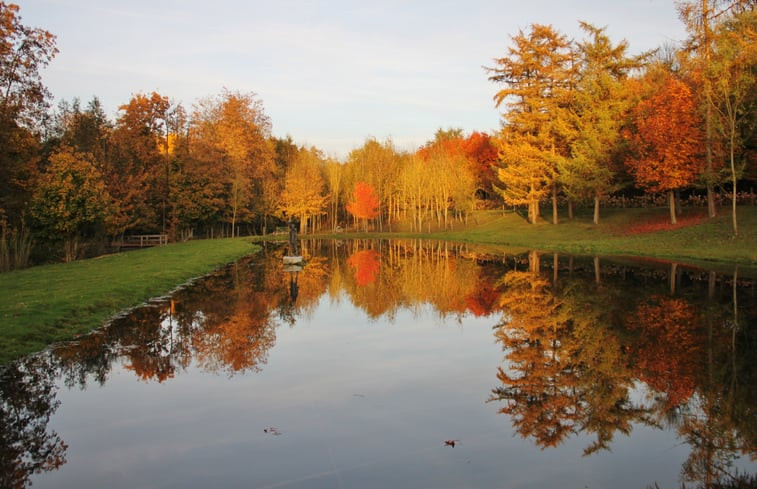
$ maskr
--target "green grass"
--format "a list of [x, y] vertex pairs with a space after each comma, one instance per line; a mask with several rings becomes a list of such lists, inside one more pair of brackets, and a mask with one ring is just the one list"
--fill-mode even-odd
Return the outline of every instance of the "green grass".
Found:
[[[631, 255], [684, 260], [725, 262], [757, 265], [757, 207], [744, 207], [739, 209], [740, 235], [733, 238], [731, 219], [722, 209], [721, 215], [713, 219], [704, 218], [675, 229], [645, 232], [645, 227], [654, 229], [653, 224], [664, 223], [668, 218], [667, 209], [605, 209], [598, 225], [592, 224], [590, 216], [578, 215], [572, 222], [564, 218], [557, 226], [545, 221], [531, 225], [519, 215], [514, 213], [490, 212], [480, 214], [478, 224], [461, 230], [435, 234], [438, 238], [469, 242], [501, 245], [580, 254], [617, 255]], [[685, 210], [683, 217], [687, 218], [686, 211], [699, 213], [699, 210]], [[637, 228], [634, 233], [626, 232], [632, 228]]]
[[194, 277], [201, 276], [256, 250], [248, 239], [225, 239], [221, 240], [201, 240], [127, 252], [64, 264], [47, 265], [0, 274], [0, 364], [27, 353], [38, 351], [53, 342], [71, 338], [100, 326], [103, 322], [119, 312], [139, 304], [150, 298], [163, 295]]

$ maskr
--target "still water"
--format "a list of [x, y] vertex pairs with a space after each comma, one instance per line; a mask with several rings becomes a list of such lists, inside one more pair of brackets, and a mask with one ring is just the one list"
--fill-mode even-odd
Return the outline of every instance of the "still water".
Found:
[[474, 252], [461, 245], [415, 241], [305, 241], [306, 266], [285, 270], [281, 260], [283, 249], [274, 245], [172, 295], [116, 319], [107, 328], [7, 366], [0, 377], [0, 487], [16, 488], [424, 488], [640, 488], [721, 487], [735, 477], [752, 479], [757, 471], [757, 383], [755, 281], [737, 269], [721, 273], [671, 264], [571, 257], [534, 253], [493, 256]]

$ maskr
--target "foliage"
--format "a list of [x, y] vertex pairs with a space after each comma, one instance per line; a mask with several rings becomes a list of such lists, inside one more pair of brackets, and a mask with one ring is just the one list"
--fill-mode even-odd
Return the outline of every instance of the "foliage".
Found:
[[[563, 126], [566, 122], [567, 113], [565, 109], [570, 98], [575, 77], [574, 56], [569, 40], [550, 26], [531, 24], [528, 34], [521, 31], [511, 38], [514, 45], [508, 49], [507, 56], [496, 60], [497, 67], [488, 69], [492, 75], [488, 78], [493, 82], [505, 84], [506, 88], [497, 92], [494, 99], [498, 107], [504, 103], [508, 110], [503, 116], [503, 125], [499, 140], [500, 156], [502, 163], [498, 176], [504, 187], [502, 191], [506, 202], [511, 205], [527, 205], [529, 210], [529, 221], [535, 223], [539, 216], [538, 202], [551, 191], [556, 198], [557, 177], [555, 165], [557, 157], [567, 155], [568, 148]], [[557, 221], [556, 206], [552, 221]]]
[[621, 132], [630, 104], [625, 83], [630, 71], [639, 65], [638, 61], [627, 57], [628, 44], [624, 41], [614, 46], [603, 29], [597, 28], [587, 23], [581, 23], [581, 27], [591, 37], [577, 45], [580, 58], [579, 75], [575, 92], [573, 116], [570, 120], [570, 130], [576, 131], [570, 139], [570, 156], [557, 162], [559, 178], [563, 191], [570, 199], [579, 201], [591, 197], [595, 203], [595, 225], [599, 220], [599, 204], [602, 196], [615, 190], [617, 174], [621, 168], [617, 158], [622, 152], [622, 141]]
[[75, 153], [71, 148], [63, 147], [50, 157], [50, 166], [42, 176], [36, 189], [30, 211], [37, 232], [43, 237], [51, 241], [56, 241], [62, 237], [65, 247], [65, 262], [76, 260], [78, 253], [78, 244], [81, 237], [104, 232], [106, 224], [111, 214], [110, 208], [111, 200], [100, 173], [91, 159], [91, 155]]
[[376, 218], [379, 214], [379, 200], [374, 189], [371, 185], [364, 182], [356, 182], [350, 201], [346, 205], [346, 210], [356, 218], [366, 220], [366, 228], [367, 226], [367, 220]]
[[691, 91], [683, 82], [670, 77], [658, 93], [638, 104], [633, 110], [634, 130], [629, 136], [635, 155], [627, 160], [627, 165], [639, 184], [655, 192], [670, 192], [671, 223], [675, 225], [675, 203], [672, 197], [672, 191], [692, 184], [701, 172], [702, 166], [699, 157], [702, 151], [702, 142], [701, 127]]
[[297, 217], [300, 222], [300, 232], [304, 234], [307, 230], [309, 220], [323, 212], [326, 202], [324, 191], [324, 180], [320, 170], [324, 160], [322, 154], [315, 148], [299, 151], [286, 173], [284, 187], [281, 198], [280, 210], [285, 217]]

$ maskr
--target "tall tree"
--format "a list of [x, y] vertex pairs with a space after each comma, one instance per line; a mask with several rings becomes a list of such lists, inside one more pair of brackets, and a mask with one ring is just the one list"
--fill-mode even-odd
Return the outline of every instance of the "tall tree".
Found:
[[712, 103], [719, 120], [718, 128], [726, 141], [732, 188], [732, 223], [734, 235], [738, 235], [738, 227], [736, 207], [737, 201], [737, 183], [744, 166], [736, 161], [744, 146], [744, 140], [750, 136], [743, 128], [755, 112], [757, 101], [754, 96], [757, 85], [757, 12], [748, 11], [722, 23], [716, 32], [716, 37], [711, 67], [714, 74], [712, 86]]
[[558, 182], [555, 164], [558, 156], [566, 156], [568, 148], [561, 127], [565, 122], [567, 113], [564, 109], [570, 98], [575, 76], [574, 54], [571, 43], [566, 36], [559, 33], [550, 26], [533, 24], [527, 34], [522, 31], [512, 37], [513, 45], [508, 50], [508, 56], [494, 60], [498, 66], [489, 69], [491, 81], [507, 85], [504, 89], [497, 92], [494, 98], [497, 107], [505, 104], [507, 111], [503, 117], [503, 126], [499, 139], [500, 155], [503, 165], [498, 175], [504, 185], [503, 194], [507, 203], [514, 205], [528, 205], [529, 222], [534, 223], [539, 216], [539, 201], [551, 193], [553, 204], [553, 223], [557, 223], [557, 200]]
[[58, 51], [55, 45], [56, 37], [47, 31], [22, 24], [18, 5], [0, 2], [0, 222], [8, 218], [14, 226], [19, 224], [23, 209], [31, 194], [30, 182], [36, 174], [35, 158], [37, 139], [36, 131], [44, 117], [49, 94], [41, 80], [40, 71], [49, 64]]
[[248, 220], [253, 217], [255, 201], [262, 193], [261, 184], [272, 176], [274, 169], [274, 149], [270, 140], [271, 121], [263, 109], [262, 101], [253, 93], [234, 92], [226, 90], [219, 97], [203, 99], [195, 110], [194, 121], [195, 142], [208, 165], [218, 166], [226, 188], [227, 211], [225, 216], [231, 227], [232, 236], [237, 233], [236, 225], [239, 220]]
[[168, 190], [163, 177], [165, 165], [165, 156], [162, 151], [165, 147], [166, 135], [166, 119], [170, 104], [167, 97], [154, 92], [150, 94], [136, 94], [128, 102], [119, 107], [120, 112], [111, 138], [112, 152], [104, 177], [110, 193], [116, 201], [118, 208], [114, 231], [119, 234], [129, 230], [157, 231], [161, 229], [161, 209]]
[[324, 159], [321, 153], [315, 148], [299, 151], [291, 167], [287, 169], [284, 188], [281, 198], [280, 212], [287, 217], [295, 217], [300, 220], [300, 233], [307, 233], [308, 221], [322, 213], [326, 204], [326, 199], [324, 195], [324, 181], [321, 171]]
[[632, 111], [635, 128], [630, 138], [635, 154], [625, 161], [638, 184], [655, 192], [668, 192], [671, 223], [676, 224], [676, 209], [673, 191], [693, 184], [701, 170], [700, 156], [702, 140], [699, 119], [693, 95], [687, 85], [680, 81], [670, 77], [658, 93], [638, 104]]
[[632, 69], [638, 66], [638, 61], [626, 56], [628, 44], [625, 40], [614, 46], [604, 30], [582, 21], [581, 27], [590, 38], [577, 44], [580, 57], [580, 72], [576, 88], [571, 128], [575, 133], [571, 140], [571, 155], [558, 163], [561, 183], [571, 202], [589, 197], [594, 199], [594, 223], [598, 224], [601, 197], [613, 191], [615, 178], [620, 165], [617, 158], [622, 141], [621, 128], [630, 107], [630, 99], [626, 96], [624, 81]]
[[708, 211], [709, 217], [716, 217], [716, 207], [714, 193], [714, 186], [717, 182], [716, 167], [713, 160], [714, 156], [714, 130], [713, 84], [715, 74], [711, 68], [715, 25], [723, 19], [730, 11], [748, 9], [751, 3], [753, 9], [753, 0], [676, 0], [679, 16], [684, 23], [689, 33], [689, 37], [685, 49], [695, 55], [694, 59], [695, 69], [703, 74], [702, 81], [702, 89], [700, 95], [704, 109], [705, 133], [704, 137], [705, 151], [705, 165], [703, 176], [707, 191]]

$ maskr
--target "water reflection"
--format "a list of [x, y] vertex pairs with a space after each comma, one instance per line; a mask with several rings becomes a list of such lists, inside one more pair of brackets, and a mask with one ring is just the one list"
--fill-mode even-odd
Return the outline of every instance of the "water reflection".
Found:
[[[681, 470], [682, 481], [698, 487], [744, 487], [755, 482], [754, 476], [733, 471], [733, 462], [741, 455], [756, 457], [754, 378], [757, 368], [754, 355], [754, 300], [739, 313], [739, 294], [753, 298], [754, 283], [738, 283], [738, 269], [731, 277], [693, 271], [684, 275], [680, 267], [671, 265], [668, 291], [659, 279], [660, 271], [613, 265], [602, 276], [598, 259], [594, 260], [594, 285], [569, 262], [567, 277], [559, 277], [560, 261], [554, 256], [551, 278], [540, 270], [543, 257], [531, 252], [528, 258], [528, 270], [507, 272], [502, 281], [506, 288], [500, 300], [505, 314], [494, 332], [505, 350], [505, 361], [497, 376], [502, 385], [493, 389], [490, 400], [503, 403], [500, 413], [509, 415], [517, 432], [542, 447], [556, 446], [578, 432], [592, 434], [595, 440], [583, 450], [585, 455], [610, 448], [615, 433], [629, 434], [637, 424], [675, 429], [692, 450]], [[644, 397], [637, 395], [640, 383], [646, 387]]]
[[488, 399], [520, 436], [542, 448], [555, 447], [578, 435], [592, 439], [582, 450], [585, 456], [611, 449], [618, 434], [627, 435], [640, 426], [674, 430], [691, 451], [681, 470], [681, 481], [689, 487], [726, 487], [741, 477], [734, 468], [739, 456], [757, 456], [756, 378], [754, 325], [757, 314], [754, 282], [738, 274], [721, 274], [666, 264], [654, 265], [538, 254], [492, 256], [471, 251], [466, 246], [432, 242], [355, 240], [351, 241], [302, 241], [307, 266], [293, 271], [281, 268], [283, 249], [269, 244], [261, 255], [245, 259], [166, 298], [130, 312], [99, 331], [5, 367], [0, 382], [2, 424], [0, 482], [2, 487], [27, 487], [32, 474], [58, 469], [66, 460], [67, 445], [47, 424], [60, 404], [56, 399], [57, 383], [72, 389], [107, 383], [115, 367], [123, 367], [143, 383], [166, 383], [192, 368], [229, 377], [254, 374], [264, 369], [281, 327], [290, 328], [313, 315], [324, 293], [334, 305], [347, 300], [373, 321], [393, 321], [402, 310], [420, 311], [432, 305], [438, 317], [464, 322], [466, 317], [490, 317], [504, 355]]

